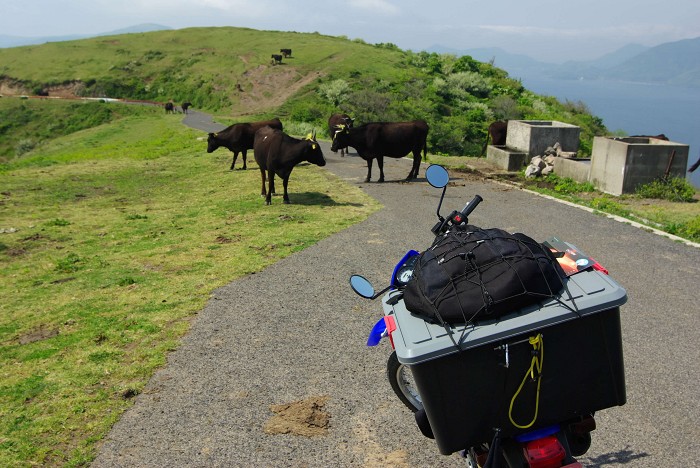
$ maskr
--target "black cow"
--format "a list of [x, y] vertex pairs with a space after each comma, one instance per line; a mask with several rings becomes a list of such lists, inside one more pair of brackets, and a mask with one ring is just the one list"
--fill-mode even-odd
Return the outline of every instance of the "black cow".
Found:
[[182, 105], [182, 112], [186, 114], [188, 113], [188, 109], [191, 105], [191, 103], [189, 102], [184, 102]]
[[667, 141], [669, 141], [669, 138], [664, 134], [660, 134], [656, 135], [633, 135], [628, 138], [642, 138], [657, 139]]
[[376, 157], [380, 171], [379, 182], [384, 182], [383, 163], [384, 156], [396, 158], [404, 157], [409, 153], [413, 153], [413, 166], [406, 179], [408, 180], [418, 177], [422, 151], [425, 156], [427, 152], [427, 136], [429, 129], [428, 125], [423, 119], [407, 122], [393, 122], [371, 123], [352, 128], [338, 127], [334, 135], [331, 150], [333, 151], [350, 146], [356, 149], [359, 155], [367, 161], [368, 170], [365, 182], [369, 182], [371, 178], [372, 162]]
[[174, 113], [174, 104], [171, 102], [169, 102], [165, 104], [165, 112], [168, 113]]
[[292, 53], [292, 49], [280, 49], [280, 52], [285, 58], [290, 57], [291, 57]]
[[[329, 119], [328, 123], [329, 127], [329, 135], [332, 139], [336, 131], [338, 131], [340, 125], [343, 125], [344, 127], [351, 128], [353, 124], [354, 120], [346, 114], [333, 114]], [[342, 158], [347, 152], [347, 148], [341, 148], [340, 153]]]
[[207, 152], [211, 153], [221, 146], [225, 147], [234, 153], [230, 170], [233, 170], [239, 153], [242, 152], [243, 165], [242, 170], [247, 169], [247, 150], [252, 149], [254, 145], [254, 140], [256, 131], [263, 127], [268, 126], [282, 130], [282, 124], [277, 117], [271, 120], [246, 123], [240, 123], [234, 124], [217, 133], [209, 133], [207, 144]]
[[488, 126], [486, 140], [482, 148], [481, 156], [484, 156], [490, 139], [493, 146], [504, 146], [506, 143], [507, 133], [507, 129], [508, 121], [495, 121]]
[[276, 64], [281, 64], [282, 62], [282, 55], [278, 54], [272, 54], [271, 57], [271, 62], [273, 65]]
[[[275, 192], [274, 183], [274, 175], [279, 176], [283, 181], [284, 192], [283, 199], [285, 204], [289, 204], [288, 189], [289, 178], [294, 167], [301, 162], [306, 161], [321, 166], [325, 166], [326, 162], [319, 144], [316, 140], [315, 133], [302, 140], [291, 137], [281, 130], [265, 127], [255, 132], [254, 155], [261, 172], [262, 186], [261, 195], [266, 197], [266, 204], [271, 205], [271, 195]], [[268, 191], [265, 186], [266, 176], [268, 180]]]

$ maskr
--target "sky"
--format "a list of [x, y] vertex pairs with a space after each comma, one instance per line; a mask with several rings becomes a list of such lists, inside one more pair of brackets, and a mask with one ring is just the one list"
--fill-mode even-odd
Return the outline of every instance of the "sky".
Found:
[[283, 0], [0, 0], [0, 35], [30, 37], [99, 34], [146, 23], [153, 23], [176, 29], [191, 27], [232, 26], [266, 30], [312, 32], [363, 40], [369, 43], [392, 43], [403, 49], [425, 50], [437, 45], [459, 50], [498, 46], [510, 53], [523, 54], [544, 62], [562, 63], [568, 60], [591, 60], [630, 44], [649, 46], [700, 36], [700, 1], [692, 0], [502, 0], [498, 2], [465, 0]]

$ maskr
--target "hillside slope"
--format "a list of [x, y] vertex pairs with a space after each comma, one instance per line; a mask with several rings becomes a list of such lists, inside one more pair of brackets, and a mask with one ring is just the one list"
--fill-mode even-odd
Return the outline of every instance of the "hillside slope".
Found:
[[[197, 28], [119, 35], [0, 50], [0, 93], [54, 96], [83, 96], [136, 99], [163, 103], [172, 100], [177, 103], [189, 101], [193, 106], [236, 121], [277, 116], [299, 133], [321, 128], [327, 133], [327, 119], [334, 112], [342, 111], [353, 115], [358, 123], [423, 119], [430, 124], [429, 145], [430, 151], [456, 155], [478, 155], [486, 138], [488, 124], [497, 119], [522, 119], [557, 120], [582, 126], [582, 154], [590, 154], [592, 138], [606, 131], [600, 119], [593, 116], [582, 103], [561, 103], [554, 98], [538, 96], [526, 89], [503, 70], [467, 57], [433, 53], [404, 51], [392, 44], [368, 44], [363, 41], [310, 33], [260, 31], [244, 28], [223, 27], [219, 28]], [[292, 55], [276, 65], [270, 58], [282, 48], [292, 48]]]

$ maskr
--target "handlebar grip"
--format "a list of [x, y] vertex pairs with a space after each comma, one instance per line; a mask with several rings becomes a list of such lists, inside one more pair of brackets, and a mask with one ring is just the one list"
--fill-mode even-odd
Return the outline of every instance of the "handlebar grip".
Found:
[[480, 195], [475, 195], [473, 199], [468, 203], [465, 206], [461, 212], [462, 215], [466, 217], [473, 212], [473, 211], [477, 206], [483, 199]]

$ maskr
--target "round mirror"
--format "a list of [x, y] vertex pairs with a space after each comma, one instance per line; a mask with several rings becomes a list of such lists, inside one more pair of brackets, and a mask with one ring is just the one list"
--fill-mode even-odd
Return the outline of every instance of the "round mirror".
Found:
[[374, 289], [371, 283], [365, 278], [361, 276], [357, 275], [353, 275], [350, 279], [350, 283], [353, 290], [359, 295], [366, 298], [372, 298], [375, 293]]
[[426, 170], [425, 174], [428, 181], [433, 187], [439, 188], [443, 188], [448, 184], [449, 180], [449, 175], [446, 169], [442, 166], [435, 164], [429, 166]]

